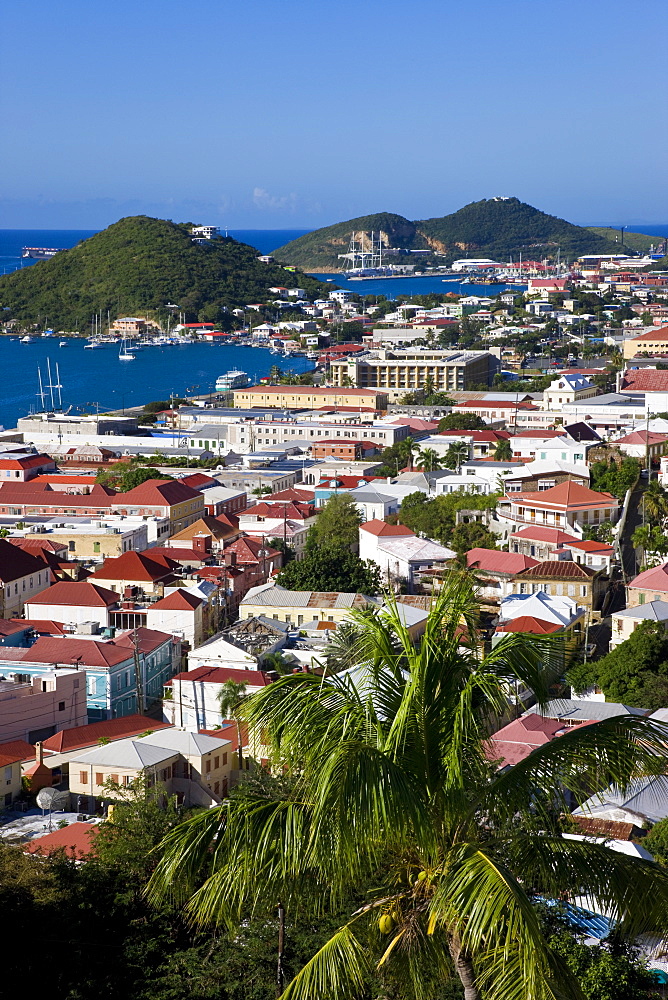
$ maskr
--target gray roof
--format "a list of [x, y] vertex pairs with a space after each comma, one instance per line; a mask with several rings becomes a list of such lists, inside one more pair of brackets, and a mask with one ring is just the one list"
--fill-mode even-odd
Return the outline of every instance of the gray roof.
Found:
[[614, 809], [623, 809], [642, 817], [652, 822], [657, 822], [668, 817], [668, 776], [662, 775], [635, 780], [624, 793], [614, 786], [612, 786], [586, 800], [582, 806], [573, 811], [573, 815], [592, 816]]
[[619, 703], [611, 703], [591, 700], [557, 699], [549, 702], [545, 708], [540, 709], [537, 705], [528, 710], [533, 713], [540, 714], [547, 718], [572, 720], [577, 721], [598, 721], [624, 715], [639, 715], [644, 716], [648, 714], [648, 710], [624, 705]]
[[242, 605], [248, 603], [256, 605], [275, 606], [303, 607], [340, 609], [352, 607], [358, 598], [374, 603], [371, 598], [355, 593], [302, 591], [302, 592], [290, 591], [278, 585], [269, 584], [250, 589], [242, 601]]
[[615, 617], [627, 617], [635, 619], [643, 619], [657, 621], [663, 621], [668, 620], [668, 602], [660, 600], [657, 600], [630, 608], [628, 608], [616, 613]]
[[140, 769], [159, 764], [174, 757], [176, 753], [175, 750], [153, 745], [148, 742], [148, 738], [136, 739], [129, 738], [117, 741], [97, 747], [72, 759], [73, 763]]
[[353, 499], [361, 503], [389, 503], [396, 501], [396, 497], [384, 494], [376, 490], [363, 488], [357, 488], [350, 491]]
[[178, 752], [184, 755], [191, 755], [198, 756], [215, 750], [219, 750], [231, 742], [222, 738], [176, 729], [169, 729], [156, 732], [142, 738], [142, 744], [149, 743], [153, 746]]

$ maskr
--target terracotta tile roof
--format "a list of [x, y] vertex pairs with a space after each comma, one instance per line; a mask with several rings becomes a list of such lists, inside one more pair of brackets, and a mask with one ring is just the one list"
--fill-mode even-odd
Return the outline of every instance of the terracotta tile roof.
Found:
[[30, 760], [35, 757], [35, 749], [33, 745], [23, 740], [16, 740], [3, 743], [0, 743], [0, 767], [9, 765], [19, 761]]
[[481, 548], [474, 548], [467, 553], [467, 567], [489, 572], [513, 575], [538, 564], [538, 560], [522, 554]]
[[[238, 529], [231, 523], [223, 519], [225, 515], [215, 517], [208, 515], [204, 515], [192, 524], [173, 535], [169, 538], [167, 548], [175, 548], [174, 559], [178, 559], [178, 546], [172, 546], [173, 540], [191, 540], [195, 535], [208, 534], [217, 539], [224, 539]], [[149, 553], [154, 550], [149, 550]]]
[[7, 541], [16, 546], [35, 555], [41, 554], [43, 552], [58, 553], [67, 552], [68, 544], [61, 542], [57, 542], [47, 538], [41, 537], [8, 537]]
[[569, 819], [576, 823], [580, 833], [608, 839], [629, 840], [633, 839], [639, 828], [630, 823], [626, 823], [592, 817], [577, 816], [570, 814]]
[[624, 444], [635, 444], [648, 445], [664, 443], [668, 440], [668, 435], [656, 432], [644, 431], [635, 431], [621, 438], [615, 440], [615, 445]]
[[651, 392], [651, 391], [668, 392], [668, 371], [651, 369], [632, 369], [626, 371], [623, 376], [620, 385], [620, 391]]
[[170, 558], [157, 553], [150, 555], [144, 552], [128, 551], [120, 556], [106, 559], [100, 568], [91, 575], [90, 580], [110, 580], [119, 581], [128, 580], [150, 582], [155, 582], [173, 574], [180, 566], [176, 558]]
[[557, 623], [546, 622], [531, 616], [519, 616], [504, 625], [497, 626], [496, 632], [516, 632], [536, 634], [548, 634], [558, 632], [562, 626]]
[[296, 501], [309, 503], [314, 500], [314, 488], [293, 487], [276, 493], [271, 494], [271, 501]]
[[201, 498], [201, 494], [197, 491], [177, 480], [167, 480], [153, 479], [147, 481], [131, 490], [118, 496], [118, 503], [133, 505], [165, 505], [169, 506]]
[[545, 491], [533, 491], [507, 494], [505, 499], [509, 499], [514, 503], [531, 502], [532, 505], [565, 507], [581, 509], [608, 507], [612, 507], [616, 509], [619, 505], [619, 501], [609, 493], [594, 491], [572, 480], [568, 480]]
[[522, 572], [518, 577], [522, 579], [590, 579], [596, 575], [596, 571], [571, 560], [545, 560]]
[[43, 571], [46, 564], [42, 558], [25, 551], [21, 548], [11, 543], [6, 539], [0, 537], [0, 583], [6, 584]]
[[203, 488], [214, 487], [219, 485], [218, 481], [212, 477], [201, 473], [194, 473], [184, 477], [182, 477], [179, 481], [190, 488], [198, 491]]
[[29, 608], [35, 605], [55, 605], [89, 607], [111, 607], [119, 601], [119, 594], [88, 581], [60, 581], [39, 594], [32, 596], [26, 604]]
[[575, 548], [587, 552], [595, 552], [605, 554], [612, 554], [614, 551], [614, 547], [608, 544], [591, 540], [583, 540], [581, 541], [574, 541], [567, 543], [569, 548]]
[[668, 341], [668, 326], [664, 326], [640, 335], [637, 337], [632, 338], [631, 343], [641, 342], [640, 343], [659, 341]]
[[150, 730], [156, 730], [170, 727], [169, 723], [158, 721], [149, 717], [138, 714], [133, 714], [60, 731], [43, 742], [44, 749], [56, 754], [97, 745], [100, 739], [108, 740], [123, 739], [141, 734]]
[[180, 589], [157, 601], [151, 605], [151, 610], [157, 609], [164, 610], [181, 610], [192, 611], [204, 603], [204, 599]]
[[0, 637], [7, 637], [31, 628], [31, 622], [23, 621], [0, 619]]
[[120, 647], [123, 646], [134, 648], [136, 635], [138, 638], [138, 647], [141, 652], [148, 653], [152, 652], [161, 646], [166, 642], [173, 642], [173, 636], [171, 634], [142, 626], [122, 634], [114, 640], [116, 645]]
[[27, 853], [46, 855], [62, 850], [68, 858], [82, 860], [88, 856], [95, 853], [94, 841], [99, 832], [98, 824], [80, 822], [70, 824], [65, 828], [55, 830], [40, 837], [34, 838], [23, 847]]
[[64, 623], [43, 619], [32, 619], [28, 620], [18, 619], [13, 619], [16, 623], [28, 626], [33, 630], [38, 633], [53, 635], [62, 635], [66, 634]]
[[379, 537], [404, 537], [409, 536], [414, 537], [415, 533], [409, 528], [401, 524], [391, 525], [379, 519], [373, 519], [360, 525], [360, 529]]
[[129, 650], [112, 641], [108, 642], [84, 639], [68, 636], [60, 638], [56, 637], [40, 636], [28, 652], [26, 658], [33, 662], [72, 666], [100, 667], [107, 668], [128, 660], [131, 654]]

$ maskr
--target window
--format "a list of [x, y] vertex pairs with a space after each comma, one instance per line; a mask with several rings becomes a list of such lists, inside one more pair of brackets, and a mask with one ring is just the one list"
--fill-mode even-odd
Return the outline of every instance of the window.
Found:
[[581, 588], [581, 595], [582, 597], [586, 597], [588, 592], [588, 589], [586, 585], [582, 585]]
[[122, 782], [123, 786], [127, 787], [131, 785], [132, 783], [132, 779], [130, 775], [124, 775], [123, 778]]
[[569, 584], [568, 587], [568, 596], [570, 597], [574, 597], [575, 595], [575, 585], [573, 584]]
[[80, 780], [80, 784], [85, 785], [89, 784], [88, 783], [88, 772], [84, 771], [80, 771], [80, 775], [79, 780]]
[[222, 756], [223, 760], [223, 766], [225, 766], [227, 765], [227, 761], [228, 755], [226, 751]]
[[217, 755], [214, 759], [214, 770], [218, 769], [220, 765], [220, 759]]
[[113, 783], [118, 784], [119, 782], [119, 778], [118, 774], [112, 774], [114, 773], [110, 774], [110, 779]]
[[69, 540], [68, 543], [68, 548], [69, 552], [74, 552], [76, 548], [76, 544], [75, 540]]
[[214, 784], [214, 792], [217, 796], [220, 792], [220, 781], [216, 781]]
[[101, 545], [100, 541], [95, 541], [93, 544], [93, 552], [96, 553], [100, 553]]
[[205, 773], [210, 773], [211, 769], [211, 760], [207, 758], [205, 765]]
[[104, 774], [101, 772], [96, 772], [96, 776], [95, 777], [96, 781], [96, 785], [103, 785], [104, 783]]
[[60, 701], [58, 706], [58, 710], [61, 711], [65, 711], [65, 701]]
[[4, 772], [5, 780], [6, 784], [11, 784], [12, 778], [12, 765], [4, 767]]

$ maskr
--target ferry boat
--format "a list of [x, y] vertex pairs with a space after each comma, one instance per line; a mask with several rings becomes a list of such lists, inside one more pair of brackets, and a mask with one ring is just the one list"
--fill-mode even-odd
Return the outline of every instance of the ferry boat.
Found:
[[227, 391], [235, 389], [244, 388], [251, 384], [251, 380], [246, 372], [239, 370], [231, 370], [217, 378], [215, 385], [216, 391]]
[[60, 252], [62, 248], [27, 247], [22, 247], [22, 257], [39, 260], [52, 258], [56, 253]]

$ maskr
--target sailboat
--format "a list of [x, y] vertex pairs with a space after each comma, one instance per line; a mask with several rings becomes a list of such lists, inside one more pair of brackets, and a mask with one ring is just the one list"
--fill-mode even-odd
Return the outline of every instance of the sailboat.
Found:
[[129, 351], [126, 345], [126, 341], [123, 339], [119, 354], [119, 359], [124, 361], [129, 360], [135, 360], [135, 355]]

